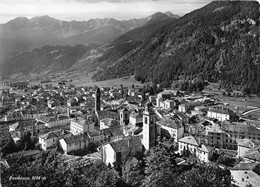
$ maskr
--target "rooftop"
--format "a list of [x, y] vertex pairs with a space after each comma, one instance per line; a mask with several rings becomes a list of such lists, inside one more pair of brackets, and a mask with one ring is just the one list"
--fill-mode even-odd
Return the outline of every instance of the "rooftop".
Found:
[[166, 126], [174, 129], [178, 129], [182, 127], [182, 125], [180, 121], [181, 120], [179, 120], [175, 118], [171, 119], [167, 118], [165, 118], [161, 120], [156, 122], [156, 124], [162, 126]]
[[133, 149], [138, 147], [142, 145], [141, 140], [142, 139], [138, 136], [133, 136], [135, 137], [125, 138], [120, 140], [114, 141], [110, 143], [111, 147], [113, 148], [115, 152], [123, 152], [128, 150], [129, 149]]
[[88, 141], [89, 139], [89, 137], [85, 134], [78, 134], [80, 135], [69, 136], [71, 137], [64, 138], [64, 140], [67, 144], [71, 144], [83, 141]]
[[184, 143], [193, 145], [198, 146], [199, 146], [199, 142], [195, 137], [191, 136], [187, 136], [185, 137], [184, 137], [180, 139], [179, 138], [179, 142], [183, 142]]

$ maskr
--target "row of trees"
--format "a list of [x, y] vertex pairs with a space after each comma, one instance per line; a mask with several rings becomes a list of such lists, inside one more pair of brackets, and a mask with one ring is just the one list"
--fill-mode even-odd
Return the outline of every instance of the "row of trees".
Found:
[[[231, 179], [230, 170], [222, 169], [215, 165], [199, 163], [194, 163], [184, 166], [178, 166], [175, 160], [177, 156], [174, 152], [174, 149], [168, 141], [160, 141], [157, 145], [144, 155], [137, 154], [132, 152], [126, 159], [120, 163], [114, 163], [114, 167], [106, 166], [101, 162], [97, 162], [91, 165], [84, 167], [70, 166], [69, 164], [64, 162], [62, 156], [54, 152], [44, 152], [37, 156], [37, 157], [26, 160], [20, 160], [15, 163], [11, 163], [11, 169], [4, 169], [2, 181], [4, 186], [24, 186], [28, 187], [33, 186], [51, 186], [55, 187], [62, 186], [86, 186], [109, 187], [118, 187], [122, 186], [131, 187], [143, 186], [143, 187], [174, 186], [199, 186], [229, 186], [231, 183]], [[30, 177], [30, 180], [9, 180], [11, 176], [14, 177]], [[38, 176], [41, 178], [37, 180], [31, 180], [31, 176]]]

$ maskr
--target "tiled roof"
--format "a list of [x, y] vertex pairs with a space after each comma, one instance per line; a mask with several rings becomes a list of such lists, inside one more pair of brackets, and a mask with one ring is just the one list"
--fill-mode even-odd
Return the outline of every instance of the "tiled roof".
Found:
[[204, 145], [205, 144], [202, 144], [200, 150], [204, 152], [209, 152], [214, 149], [213, 147]]
[[254, 163], [239, 163], [232, 168], [231, 170], [254, 170], [254, 168], [258, 166], [259, 168], [260, 164], [260, 163], [252, 162]]
[[99, 119], [101, 120], [105, 118], [112, 117], [110, 118], [117, 117], [119, 118], [119, 113], [116, 111], [106, 110], [102, 110], [104, 111], [97, 111]]
[[142, 145], [141, 140], [142, 139], [138, 136], [134, 136], [136, 137], [125, 138], [120, 140], [114, 141], [110, 143], [111, 147], [113, 148], [115, 152], [123, 152], [128, 150], [131, 149], [137, 148]]
[[160, 125], [161, 126], [166, 126], [174, 129], [178, 129], [182, 127], [182, 125], [180, 121], [181, 120], [175, 119], [177, 118], [171, 119], [165, 118], [161, 120], [156, 122], [156, 124]]
[[213, 107], [209, 108], [209, 111], [217, 113], [225, 114], [229, 114], [229, 115], [233, 114], [233, 111], [228, 108], [220, 107], [221, 106], [217, 107]]
[[79, 125], [84, 126], [86, 124], [87, 120], [83, 119], [79, 119], [75, 120], [72, 120], [73, 122]]
[[101, 122], [105, 123], [103, 124], [109, 127], [112, 126], [119, 126], [120, 124], [118, 121], [110, 118], [107, 118], [103, 119], [99, 122]]
[[252, 148], [256, 146], [260, 145], [260, 141], [248, 139], [237, 139], [237, 141], [238, 145], [243, 147]]
[[43, 125], [46, 124], [40, 121], [37, 121], [35, 125], [35, 126], [39, 125]]
[[18, 124], [19, 124], [16, 128], [18, 129], [30, 126], [33, 126], [36, 122], [36, 120], [27, 120], [23, 121], [19, 121]]
[[244, 157], [248, 159], [260, 162], [260, 146], [253, 148], [249, 150], [249, 151], [245, 153]]
[[63, 134], [64, 136], [65, 131], [64, 131], [60, 129], [57, 129], [59, 130], [49, 132], [40, 136], [41, 138], [45, 140], [54, 138], [61, 137]]
[[121, 126], [112, 126], [106, 129], [103, 129], [102, 132], [106, 135], [110, 135], [114, 137], [118, 136], [122, 136], [123, 135], [123, 131]]
[[199, 146], [199, 142], [198, 141], [195, 137], [191, 136], [187, 136], [185, 137], [184, 137], [180, 139], [179, 138], [179, 142], [183, 142], [184, 143], [193, 145], [198, 146]]
[[64, 137], [64, 141], [68, 144], [71, 144], [84, 141], [88, 141], [89, 139], [89, 137], [85, 134], [79, 134], [81, 135], [76, 135], [65, 138]]
[[231, 123], [227, 122], [223, 122], [222, 125], [222, 126], [225, 131], [240, 132], [256, 133], [260, 133], [260, 130], [254, 126], [251, 125], [245, 122], [235, 122]]

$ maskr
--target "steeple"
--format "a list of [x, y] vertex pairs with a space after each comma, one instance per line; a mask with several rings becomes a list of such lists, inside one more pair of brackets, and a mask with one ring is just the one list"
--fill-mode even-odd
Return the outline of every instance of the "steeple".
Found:
[[100, 111], [100, 107], [101, 103], [100, 101], [101, 95], [100, 89], [98, 86], [96, 92], [95, 97], [96, 95], [95, 102], [95, 112]]
[[145, 104], [145, 110], [143, 114], [143, 138], [142, 143], [145, 149], [148, 150], [152, 147], [155, 146], [156, 138], [156, 123], [155, 123], [156, 118], [155, 118], [156, 116], [155, 112], [154, 112], [152, 107], [153, 107], [151, 103], [149, 102]]

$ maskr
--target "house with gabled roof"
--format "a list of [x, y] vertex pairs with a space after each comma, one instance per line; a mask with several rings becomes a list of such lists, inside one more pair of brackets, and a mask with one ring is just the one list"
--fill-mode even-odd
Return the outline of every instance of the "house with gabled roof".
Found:
[[90, 141], [90, 139], [88, 135], [84, 133], [82, 134], [76, 135], [72, 135], [72, 136], [60, 139], [59, 142], [60, 146], [64, 152], [66, 154], [80, 150], [82, 150], [86, 149]]
[[108, 165], [109, 164], [113, 165], [116, 162], [122, 163], [129, 155], [130, 154], [132, 154], [136, 152], [142, 152], [142, 144], [141, 137], [139, 136], [135, 136], [133, 137], [127, 137], [120, 140], [113, 141], [109, 143], [102, 146], [102, 159], [104, 163]]
[[196, 157], [202, 161], [204, 162], [208, 162], [210, 158], [213, 154], [214, 150], [214, 148], [207, 145], [201, 144], [198, 139], [192, 136], [187, 136], [182, 138], [178, 140], [179, 146], [179, 152], [181, 155], [190, 156], [192, 155]]
[[36, 120], [43, 122], [44, 124], [45, 122], [45, 126], [49, 128], [64, 126], [69, 124], [71, 120], [72, 119], [66, 116], [56, 115], [55, 116], [51, 115], [45, 115], [47, 116], [42, 116]]
[[240, 162], [240, 163], [236, 165], [232, 168], [230, 170], [232, 178], [233, 178], [232, 183], [236, 186], [246, 187], [247, 186], [256, 186], [254, 187], [260, 186], [260, 164], [255, 162], [247, 163], [249, 162]]
[[197, 149], [198, 150], [197, 152], [197, 156], [200, 160], [205, 162], [209, 162], [209, 160], [212, 156], [214, 151], [214, 148], [210, 146], [202, 144], [200, 148], [199, 146]]
[[239, 139], [235, 140], [237, 141], [238, 148], [237, 150], [238, 154], [238, 157], [243, 157], [246, 153], [246, 152], [255, 147], [260, 146], [260, 141], [256, 140], [248, 139]]
[[59, 130], [51, 131], [49, 132], [39, 136], [39, 143], [41, 144], [41, 148], [45, 151], [49, 149], [56, 148], [60, 139], [68, 137], [72, 136], [70, 135], [72, 134], [68, 132], [61, 129], [57, 129]]
[[120, 122], [114, 119], [109, 118], [105, 118], [105, 119], [100, 120], [100, 130], [106, 129], [110, 127], [111, 126], [120, 126]]
[[250, 162], [255, 162], [260, 163], [260, 146], [255, 146], [257, 147], [252, 148], [245, 153], [243, 157], [244, 159]]
[[173, 138], [175, 142], [179, 141], [177, 140], [183, 137], [184, 133], [184, 127], [182, 123], [179, 119], [175, 117], [176, 118], [169, 119], [171, 118], [164, 118], [159, 121], [156, 122], [158, 131], [158, 135], [163, 136], [161, 137]]
[[95, 131], [94, 130], [94, 122], [92, 122], [92, 121], [81, 118], [76, 118], [76, 119], [71, 121], [70, 125], [70, 129], [71, 133], [75, 135], [77, 134], [81, 134], [88, 131], [91, 132]]

